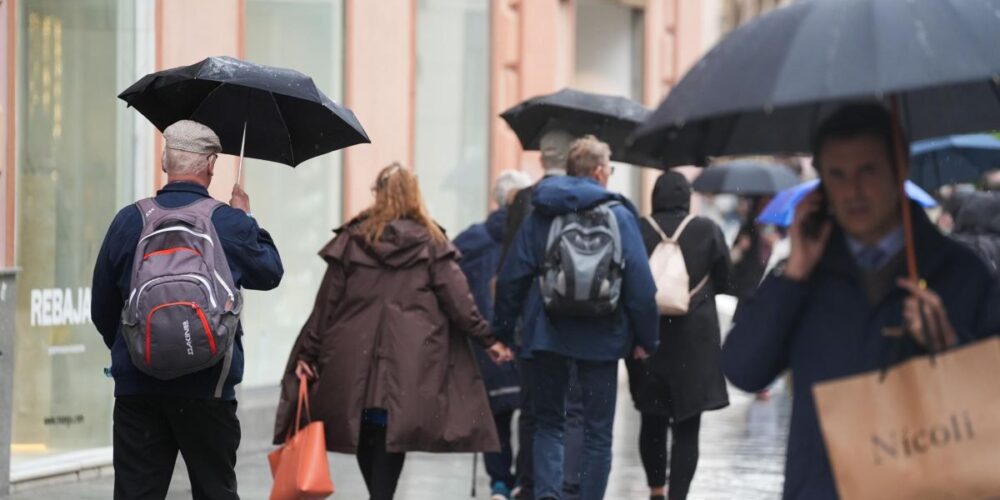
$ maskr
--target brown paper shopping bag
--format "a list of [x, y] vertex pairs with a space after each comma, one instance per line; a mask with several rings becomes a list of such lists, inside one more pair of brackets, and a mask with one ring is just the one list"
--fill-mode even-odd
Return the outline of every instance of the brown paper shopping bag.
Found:
[[296, 418], [285, 443], [278, 449], [270, 453], [268, 457], [274, 482], [269, 500], [319, 500], [327, 497], [335, 491], [329, 472], [323, 422], [318, 420], [300, 428], [303, 405], [309, 420], [309, 412], [307, 382], [303, 377], [300, 381]]
[[914, 358], [893, 367], [883, 374], [878, 371], [816, 384], [813, 389], [821, 426], [840, 497], [846, 500], [865, 499], [970, 499], [1000, 498], [1000, 338], [994, 337], [928, 357]]

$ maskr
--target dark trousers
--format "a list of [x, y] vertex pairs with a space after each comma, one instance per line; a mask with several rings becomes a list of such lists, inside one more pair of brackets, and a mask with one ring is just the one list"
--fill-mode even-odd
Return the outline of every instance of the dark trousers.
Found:
[[241, 438], [240, 424], [236, 414], [237, 402], [214, 399], [189, 399], [170, 397], [127, 396], [116, 398], [113, 416], [113, 433], [114, 499], [119, 500], [161, 500], [166, 497], [179, 451], [187, 467], [192, 489], [192, 497], [196, 500], [238, 500], [236, 472], [236, 454]]
[[583, 444], [579, 498], [583, 500], [599, 500], [604, 497], [611, 465], [612, 430], [617, 392], [617, 361], [596, 362], [571, 359], [554, 353], [536, 352], [533, 360], [531, 385], [533, 408], [537, 426], [534, 438], [534, 493], [536, 499], [552, 498], [557, 499], [565, 498], [563, 492], [565, 454], [566, 402], [570, 384], [570, 374], [575, 364], [580, 387], [583, 413]]
[[502, 451], [495, 453], [484, 453], [485, 468], [490, 478], [490, 483], [502, 482], [509, 488], [514, 488], [515, 478], [512, 470], [513, 464], [513, 454], [511, 442], [512, 433], [511, 429], [514, 410], [507, 410], [493, 415]]
[[[566, 417], [564, 436], [565, 457], [564, 461], [563, 500], [574, 500], [579, 497], [582, 456], [584, 434], [583, 429], [583, 415], [582, 392], [577, 379], [576, 366], [571, 366], [569, 386], [565, 399]], [[521, 358], [518, 362], [521, 379], [521, 411], [518, 422], [518, 439], [520, 448], [517, 457], [517, 483], [522, 489], [519, 499], [530, 500], [534, 499], [534, 470], [533, 447], [536, 423], [532, 400], [531, 360]]]
[[[668, 495], [669, 500], [685, 500], [696, 471], [699, 455], [700, 415], [678, 422], [672, 422], [670, 417], [643, 413], [641, 417], [641, 424], [639, 442], [640, 454], [646, 474], [648, 485], [652, 488], [665, 486], [667, 482], [666, 472], [669, 462], [670, 470], [670, 477]], [[668, 443], [667, 431], [669, 426], [673, 439], [673, 443], [668, 457], [667, 451]]]
[[405, 453], [390, 453], [386, 451], [386, 427], [363, 419], [361, 426], [357, 456], [357, 461], [361, 470], [371, 500], [389, 500], [393, 498], [404, 463]]

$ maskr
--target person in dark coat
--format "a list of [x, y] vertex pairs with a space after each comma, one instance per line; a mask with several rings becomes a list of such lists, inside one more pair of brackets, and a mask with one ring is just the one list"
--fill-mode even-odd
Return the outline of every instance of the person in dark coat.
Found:
[[[653, 500], [685, 499], [697, 466], [701, 412], [723, 408], [729, 404], [720, 358], [721, 334], [714, 296], [718, 293], [731, 293], [733, 271], [728, 249], [721, 228], [708, 218], [694, 216], [686, 226], [678, 241], [690, 277], [689, 290], [695, 290], [703, 280], [708, 279], [693, 295], [686, 316], [660, 316], [660, 349], [646, 361], [626, 360], [630, 389], [636, 408], [642, 413], [639, 440], [640, 454]], [[678, 172], [667, 172], [657, 179], [652, 196], [652, 218], [663, 233], [671, 237], [688, 216], [692, 189], [687, 179]], [[645, 218], [639, 223], [647, 254], [651, 254], [662, 240], [659, 232]], [[668, 426], [674, 440], [667, 459]], [[670, 467], [669, 496], [666, 492], [668, 462]]]
[[993, 192], [969, 194], [958, 213], [952, 237], [966, 245], [982, 258], [994, 276], [1000, 277], [1000, 193]]
[[[881, 369], [888, 363], [926, 353], [926, 339], [945, 339], [948, 346], [966, 343], [1000, 332], [1000, 290], [982, 262], [967, 248], [941, 234], [918, 205], [911, 203], [915, 249], [920, 276], [927, 281], [925, 288], [907, 279], [900, 200], [901, 182], [894, 168], [891, 121], [887, 110], [871, 103], [844, 106], [821, 124], [814, 140], [814, 157], [824, 187], [806, 198], [798, 207], [790, 232], [791, 252], [787, 262], [768, 275], [758, 291], [740, 307], [724, 344], [722, 360], [725, 374], [734, 385], [748, 392], [759, 391], [790, 368], [794, 381], [783, 498], [787, 500], [835, 500], [838, 495], [813, 399], [815, 383]], [[921, 310], [935, 322], [924, 325]], [[885, 335], [902, 328], [906, 335]]]
[[[539, 500], [562, 498], [566, 396], [569, 386], [570, 367], [575, 366], [583, 394], [584, 442], [580, 495], [583, 500], [603, 499], [611, 466], [611, 436], [617, 387], [618, 360], [633, 355], [640, 357], [656, 351], [659, 341], [655, 289], [632, 204], [623, 196], [608, 191], [605, 186], [612, 172], [607, 145], [589, 136], [573, 142], [569, 155], [568, 176], [547, 178], [535, 188], [533, 198], [534, 210], [522, 224], [498, 278], [493, 325], [496, 336], [506, 342], [512, 342], [519, 318], [523, 325], [521, 340], [522, 363], [526, 352], [531, 369], [531, 402], [538, 426], [534, 438], [534, 497]], [[622, 279], [620, 303], [611, 315], [600, 317], [551, 316], [544, 309], [537, 279], [541, 272], [550, 228], [556, 216], [590, 209], [608, 202], [616, 202], [611, 208], [620, 230], [624, 274]]]
[[[467, 279], [477, 306], [487, 323], [493, 319], [493, 289], [502, 251], [502, 244], [509, 203], [515, 193], [529, 185], [530, 181], [527, 175], [517, 171], [504, 171], [497, 177], [494, 187], [494, 200], [499, 208], [490, 214], [485, 222], [473, 225], [454, 238], [453, 243], [462, 255], [460, 266]], [[484, 453], [484, 461], [490, 482], [493, 499], [508, 500], [517, 483], [513, 470], [512, 429], [514, 411], [520, 407], [520, 380], [515, 362], [498, 364], [494, 363], [483, 349], [476, 348], [474, 352], [486, 387], [491, 409], [500, 440], [501, 451], [497, 453]]]
[[[132, 362], [121, 330], [122, 309], [133, 291], [131, 282], [135, 253], [144, 224], [143, 215], [134, 203], [121, 209], [111, 223], [95, 263], [93, 275], [91, 313], [95, 325], [111, 353], [111, 373], [115, 382], [113, 430], [114, 499], [165, 498], [179, 451], [187, 464], [194, 499], [237, 499], [236, 459], [240, 438], [235, 386], [241, 382], [244, 370], [243, 329], [239, 324], [230, 364], [222, 362], [200, 371], [169, 380], [159, 380], [139, 370]], [[235, 284], [244, 289], [271, 290], [279, 285], [284, 272], [279, 253], [269, 233], [250, 215], [249, 196], [236, 184], [229, 205], [220, 205], [211, 216]], [[168, 183], [156, 194], [155, 202], [165, 208], [177, 208], [211, 198], [209, 191], [221, 147], [219, 138], [208, 126], [189, 120], [180, 120], [165, 129], [162, 165]]]
[[327, 451], [357, 454], [357, 460], [372, 500], [392, 499], [407, 451], [448, 452], [499, 451], [499, 445], [485, 392], [468, 340], [478, 341], [496, 362], [511, 360], [511, 352], [490, 333], [489, 326], [478, 311], [465, 278], [458, 265], [459, 254], [426, 212], [414, 174], [397, 164], [380, 171], [374, 187], [375, 204], [341, 230], [319, 253], [328, 265], [313, 310], [289, 356], [276, 418], [275, 444], [281, 444], [294, 422], [298, 377], [313, 379], [310, 392], [312, 418], [324, 422]]

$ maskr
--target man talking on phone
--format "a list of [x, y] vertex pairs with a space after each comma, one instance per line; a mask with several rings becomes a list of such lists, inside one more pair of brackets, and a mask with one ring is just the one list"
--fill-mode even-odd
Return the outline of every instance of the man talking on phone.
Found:
[[907, 280], [900, 197], [902, 179], [896, 173], [890, 114], [876, 104], [852, 104], [840, 108], [820, 125], [813, 141], [813, 158], [822, 180], [821, 187], [800, 204], [790, 231], [791, 253], [786, 263], [767, 276], [755, 294], [740, 307], [723, 349], [723, 368], [731, 383], [750, 393], [762, 390], [787, 369], [793, 376], [793, 404], [787, 453], [783, 498], [818, 500], [838, 498], [813, 401], [812, 388], [815, 383], [873, 370], [934, 349], [966, 343], [1000, 331], [1000, 294], [985, 265], [970, 251], [940, 234], [919, 206], [912, 205], [915, 248], [922, 284]]

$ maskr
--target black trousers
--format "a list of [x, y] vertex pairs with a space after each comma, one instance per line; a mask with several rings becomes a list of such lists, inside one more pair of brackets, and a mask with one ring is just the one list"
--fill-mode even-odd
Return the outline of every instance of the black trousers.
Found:
[[487, 473], [490, 477], [490, 483], [502, 482], [509, 488], [514, 488], [516, 479], [512, 470], [514, 459], [511, 443], [512, 432], [511, 431], [514, 410], [503, 411], [493, 415], [502, 451], [494, 453], [484, 453], [484, 460]]
[[[665, 486], [667, 482], [666, 473], [669, 461], [670, 477], [668, 495], [669, 500], [685, 500], [692, 480], [696, 471], [699, 455], [700, 414], [680, 422], [672, 422], [670, 417], [643, 413], [641, 417], [640, 440], [639, 444], [640, 454], [647, 477], [648, 485], [652, 488]], [[669, 426], [674, 440], [668, 457], [667, 453], [668, 441], [667, 432]]]
[[386, 451], [386, 427], [363, 420], [361, 426], [359, 442], [357, 453], [357, 461], [362, 473], [371, 500], [389, 500], [393, 498], [404, 463], [405, 453], [390, 453]]
[[190, 399], [171, 397], [128, 396], [116, 398], [113, 417], [113, 464], [115, 472], [114, 500], [161, 500], [166, 497], [179, 450], [187, 467], [192, 489], [192, 497], [196, 500], [239, 500], [235, 470], [237, 452], [241, 437], [240, 423], [236, 415], [237, 402], [214, 399]]

